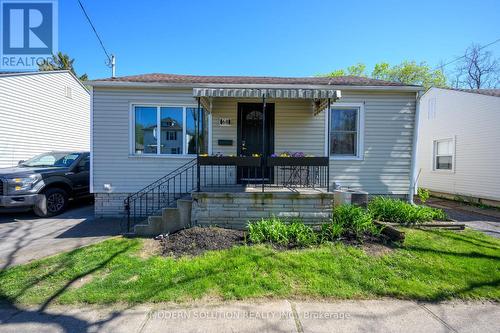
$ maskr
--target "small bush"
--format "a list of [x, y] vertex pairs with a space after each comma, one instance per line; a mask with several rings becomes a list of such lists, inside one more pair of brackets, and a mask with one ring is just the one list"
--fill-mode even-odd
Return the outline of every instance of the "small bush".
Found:
[[311, 227], [306, 225], [300, 221], [293, 221], [288, 227], [288, 234], [289, 242], [294, 245], [301, 247], [305, 247], [310, 246], [317, 244], [318, 240], [317, 235]]
[[333, 215], [329, 227], [325, 227], [328, 233], [338, 239], [340, 236], [349, 237], [354, 237], [359, 240], [363, 235], [368, 234], [373, 235], [379, 233], [379, 229], [373, 223], [371, 215], [367, 211], [360, 207], [346, 204], [336, 207], [333, 211]]
[[268, 242], [280, 245], [285, 245], [289, 243], [287, 225], [277, 218], [273, 217], [269, 219], [262, 219], [262, 220], [248, 225], [249, 231], [249, 238], [251, 242], [256, 243], [261, 243]]
[[343, 238], [362, 240], [365, 235], [375, 236], [379, 235], [381, 230], [373, 223], [371, 215], [365, 210], [359, 207], [351, 205], [343, 205], [334, 209], [332, 218], [330, 222], [322, 225], [319, 231], [316, 231], [311, 227], [298, 220], [287, 223], [278, 218], [274, 217], [256, 222], [250, 222], [248, 225], [248, 239], [253, 243], [269, 243], [281, 246], [291, 246], [306, 247], [327, 242], [337, 241]]
[[340, 224], [329, 223], [325, 224], [322, 224], [321, 227], [319, 234], [319, 239], [320, 243], [322, 243], [332, 241], [339, 240], [344, 233], [344, 227]]
[[381, 197], [376, 197], [368, 204], [368, 209], [373, 218], [378, 220], [403, 224], [412, 224], [426, 222], [434, 220], [446, 220], [447, 218], [446, 214], [442, 210], [429, 207], [412, 205], [412, 204], [400, 200]]
[[422, 188], [418, 188], [417, 193], [418, 196], [421, 202], [424, 203], [429, 199], [430, 195], [430, 194], [429, 190]]
[[274, 217], [267, 219], [263, 219], [260, 221], [248, 224], [249, 236], [249, 240], [253, 243], [270, 243], [282, 246], [297, 246], [304, 247], [313, 245], [317, 243], [317, 236], [312, 228], [299, 221], [294, 221], [290, 224], [283, 222], [281, 219]]

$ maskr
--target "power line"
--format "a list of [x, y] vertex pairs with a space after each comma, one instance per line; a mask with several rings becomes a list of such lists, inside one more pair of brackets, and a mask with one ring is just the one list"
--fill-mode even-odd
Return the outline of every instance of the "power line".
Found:
[[[433, 70], [444, 69], [442, 68], [457, 61], [467, 56], [467, 54], [465, 54], [450, 61], [450, 62], [438, 66]], [[479, 47], [478, 50], [481, 50], [494, 44], [498, 42], [500, 42], [500, 37], [499, 39]]]
[[108, 53], [98, 33], [93, 24], [84, 7], [80, 0], [77, 0], [84, 14], [93, 30], [100, 44], [110, 63], [112, 62], [111, 58]]

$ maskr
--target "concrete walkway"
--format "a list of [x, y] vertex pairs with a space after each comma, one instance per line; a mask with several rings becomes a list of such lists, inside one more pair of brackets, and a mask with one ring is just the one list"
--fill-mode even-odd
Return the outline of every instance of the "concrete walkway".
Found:
[[500, 210], [488, 208], [482, 208], [450, 200], [435, 198], [430, 198], [426, 204], [430, 206], [443, 209], [447, 213], [450, 218], [466, 225], [471, 228], [482, 232], [493, 237], [500, 238]]
[[108, 220], [95, 220], [94, 215], [94, 209], [93, 205], [78, 203], [73, 203], [67, 212], [51, 218], [39, 218], [31, 212], [5, 213], [0, 213], [0, 270], [13, 265], [25, 263], [61, 252], [72, 250], [79, 247], [100, 241], [110, 236], [120, 234], [120, 225], [118, 221]]
[[400, 332], [479, 332], [483, 333], [500, 331], [500, 304], [487, 302], [476, 303], [454, 302], [434, 304], [392, 300], [353, 301], [324, 302], [275, 300], [250, 303], [238, 302], [207, 306], [178, 307], [159, 304], [129, 308], [65, 307], [56, 307], [40, 312], [35, 309], [19, 309], [11, 307], [0, 307], [0, 332], [173, 332], [177, 333], [188, 332], [220, 333], [225, 332]]

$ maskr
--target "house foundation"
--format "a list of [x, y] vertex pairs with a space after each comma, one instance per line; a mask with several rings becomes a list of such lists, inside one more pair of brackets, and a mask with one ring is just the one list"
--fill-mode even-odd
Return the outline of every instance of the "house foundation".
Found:
[[241, 193], [225, 192], [198, 192], [192, 193], [193, 201], [191, 219], [192, 225], [202, 226], [215, 225], [226, 228], [245, 229], [249, 221], [255, 221], [273, 216], [289, 220], [297, 218], [307, 224], [314, 224], [328, 221], [331, 217], [334, 197], [332, 193], [312, 192], [308, 193], [293, 192], [245, 192]]

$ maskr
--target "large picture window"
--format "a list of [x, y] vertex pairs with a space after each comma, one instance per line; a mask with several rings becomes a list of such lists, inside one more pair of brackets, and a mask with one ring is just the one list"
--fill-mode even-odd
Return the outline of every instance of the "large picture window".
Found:
[[[196, 135], [197, 107], [169, 106], [145, 106], [135, 105], [133, 109], [134, 124], [133, 139], [134, 154], [141, 155], [169, 155], [196, 154], [196, 144], [195, 139]], [[208, 114], [201, 108], [200, 137], [200, 153], [208, 153]]]
[[[193, 107], [186, 107], [186, 134], [187, 154], [196, 154], [196, 146], [195, 137], [197, 118], [197, 108]], [[200, 132], [199, 136], [200, 152], [202, 154], [208, 154], [208, 112], [202, 112], [200, 122]]]
[[161, 141], [160, 145], [161, 149], [161, 154], [183, 154], [183, 142], [182, 138], [183, 128], [183, 117], [184, 107], [161, 107], [160, 110], [161, 132]]
[[157, 107], [135, 107], [135, 152], [141, 154], [157, 154]]
[[360, 157], [360, 143], [362, 138], [360, 138], [361, 114], [361, 108], [347, 106], [339, 107], [333, 106], [330, 110], [329, 120], [330, 122], [330, 131], [329, 135], [330, 143], [330, 156], [344, 158], [356, 158]]

